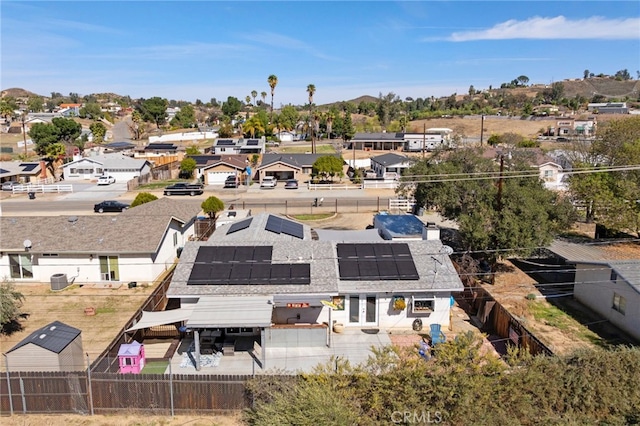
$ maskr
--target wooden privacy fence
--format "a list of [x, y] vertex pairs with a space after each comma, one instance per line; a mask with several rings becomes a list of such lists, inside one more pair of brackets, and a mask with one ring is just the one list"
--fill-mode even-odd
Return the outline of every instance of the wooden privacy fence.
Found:
[[483, 324], [483, 326], [502, 338], [508, 339], [514, 344], [526, 349], [533, 355], [543, 354], [546, 355], [553, 355], [553, 352], [544, 344], [515, 317], [497, 301], [493, 297], [487, 290], [479, 286], [470, 286], [465, 289], [465, 298], [476, 312], [479, 319]]
[[241, 410], [250, 407], [249, 395], [246, 389], [246, 381], [252, 376], [236, 375], [212, 375], [156, 374], [142, 375], [111, 373], [91, 373], [83, 371], [80, 372], [7, 372], [5, 378], [0, 381], [0, 412], [5, 415], [14, 414], [70, 413], [75, 414], [112, 414], [119, 411], [136, 412], [158, 415], [168, 415], [194, 413], [217, 413]]

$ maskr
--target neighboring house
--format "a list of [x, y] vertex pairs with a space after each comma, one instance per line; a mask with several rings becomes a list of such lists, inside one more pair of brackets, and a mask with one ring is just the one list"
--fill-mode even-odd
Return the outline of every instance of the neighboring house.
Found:
[[312, 174], [313, 165], [318, 158], [330, 155], [341, 159], [340, 154], [286, 154], [268, 153], [263, 155], [261, 163], [256, 169], [257, 173], [254, 179], [260, 182], [266, 176], [272, 176], [280, 181], [284, 181], [288, 179], [296, 179], [302, 181], [306, 181], [310, 179]]
[[402, 150], [405, 145], [404, 133], [388, 133], [384, 132], [370, 133], [359, 133], [361, 132], [355, 134], [353, 138], [349, 141], [344, 143], [344, 149], [376, 150]]
[[265, 137], [258, 139], [217, 139], [213, 145], [212, 150], [214, 154], [224, 154], [228, 155], [239, 154], [261, 154], [265, 152]]
[[93, 180], [103, 175], [110, 175], [115, 177], [117, 182], [126, 182], [137, 177], [150, 173], [152, 165], [149, 161], [142, 159], [135, 159], [120, 153], [114, 153], [81, 158], [63, 165], [63, 176], [65, 181], [84, 180]]
[[640, 260], [629, 261], [576, 262], [576, 270], [574, 290], [574, 297], [579, 301], [607, 319], [619, 328], [635, 338], [640, 342]]
[[376, 173], [377, 177], [382, 178], [392, 178], [400, 177], [404, 172], [407, 169], [412, 165], [413, 161], [408, 157], [393, 153], [388, 153], [371, 158], [371, 167]]
[[132, 281], [141, 282], [151, 282], [175, 262], [178, 252], [194, 234], [195, 222], [200, 211], [201, 201], [162, 199], [131, 208], [118, 215], [0, 217], [0, 276], [6, 277], [17, 283], [24, 282], [49, 282], [52, 276], [58, 274], [66, 275], [68, 282], [119, 284]]
[[595, 245], [585, 245], [556, 240], [547, 249], [566, 263], [575, 265], [575, 273], [573, 293], [576, 299], [640, 342], [640, 259], [613, 260], [609, 254]]
[[611, 102], [607, 103], [588, 103], [588, 111], [596, 113], [605, 114], [629, 114], [629, 109], [627, 106], [626, 102]]
[[0, 164], [0, 182], [11, 181], [16, 181], [23, 184], [32, 183], [36, 184], [42, 179], [46, 178], [46, 168], [44, 162], [31, 162], [9, 161], [2, 161]]
[[35, 331], [5, 353], [8, 371], [14, 372], [19, 371], [84, 371], [86, 367], [81, 335], [81, 330], [75, 328], [58, 321], [55, 321]]
[[246, 155], [191, 155], [187, 157], [196, 160], [196, 166], [195, 177], [201, 181], [206, 185], [219, 185], [224, 184], [225, 180], [230, 176], [238, 176], [240, 179], [248, 166], [248, 160]]
[[404, 151], [412, 152], [429, 151], [433, 151], [439, 148], [449, 148], [451, 144], [451, 136], [454, 130], [447, 128], [430, 128], [421, 133], [404, 133], [404, 141], [405, 139]]
[[299, 139], [299, 137], [296, 133], [288, 131], [281, 131], [273, 135], [281, 142], [291, 142]]
[[[200, 340], [200, 334], [215, 333], [232, 346], [237, 339], [249, 339], [261, 345], [263, 357], [267, 347], [325, 347], [330, 340], [330, 324], [337, 322], [349, 327], [363, 330], [428, 328], [433, 323], [448, 326], [451, 292], [462, 291], [463, 286], [440, 240], [393, 242], [380, 240], [376, 230], [330, 233], [323, 238], [308, 226], [274, 215], [263, 213], [218, 228], [207, 241], [186, 243], [167, 293], [167, 298], [180, 300], [180, 311], [165, 311], [166, 319], [159, 318], [155, 325], [175, 322], [177, 312], [187, 328], [194, 331], [196, 341]], [[402, 308], [394, 301], [402, 299]]]
[[166, 117], [167, 115], [166, 121], [169, 122], [172, 120], [181, 109], [180, 107], [168, 107], [166, 110]]
[[174, 133], [166, 134], [158, 136], [149, 136], [149, 143], [158, 143], [181, 142], [190, 142], [195, 143], [196, 141], [208, 139], [214, 139], [218, 137], [218, 133], [213, 130], [205, 130], [203, 129], [196, 132], [190, 132]]
[[483, 150], [482, 157], [495, 160], [496, 162], [500, 162], [500, 157], [504, 157], [505, 161], [510, 159], [517, 155], [527, 160], [531, 167], [538, 169], [540, 178], [544, 183], [545, 188], [552, 190], [562, 191], [567, 189], [566, 179], [563, 167], [553, 158], [549, 156], [538, 148], [526, 148], [510, 149], [499, 147], [491, 147]]
[[79, 113], [82, 106], [82, 104], [78, 103], [63, 103], [58, 106], [58, 113], [63, 116], [66, 117], [72, 117], [79, 116]]
[[99, 145], [104, 151], [105, 154], [110, 153], [121, 153], [127, 155], [132, 154], [133, 150], [136, 146], [135, 144], [129, 142], [122, 141], [118, 142], [112, 142]]

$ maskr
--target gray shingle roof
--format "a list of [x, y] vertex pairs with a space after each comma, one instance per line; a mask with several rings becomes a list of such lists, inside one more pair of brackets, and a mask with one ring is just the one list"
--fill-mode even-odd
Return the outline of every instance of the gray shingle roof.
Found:
[[352, 141], [395, 141], [400, 142], [404, 141], [404, 133], [397, 133], [375, 132], [370, 133], [356, 133], [352, 139]]
[[62, 167], [66, 168], [83, 161], [92, 161], [102, 165], [105, 168], [127, 168], [139, 170], [143, 168], [149, 161], [142, 159], [135, 159], [119, 153], [112, 154], [107, 154], [81, 158], [80, 159], [66, 164]]
[[608, 264], [615, 270], [619, 277], [623, 278], [627, 283], [639, 293], [640, 293], [640, 260], [635, 260], [631, 261], [612, 261]]
[[409, 158], [405, 156], [392, 153], [388, 153], [371, 158], [371, 161], [386, 166], [404, 163], [410, 160]]
[[340, 154], [286, 154], [268, 153], [263, 155], [262, 161], [258, 169], [260, 169], [274, 163], [281, 162], [300, 168], [305, 167], [311, 167], [319, 157], [334, 156], [340, 158]]
[[14, 351], [28, 344], [33, 344], [58, 354], [64, 350], [68, 345], [80, 335], [81, 330], [75, 328], [58, 321], [55, 321], [35, 331], [12, 348], [7, 353]]
[[[341, 280], [339, 275], [336, 245], [338, 241], [317, 241], [310, 238], [311, 228], [304, 225], [304, 240], [297, 238], [265, 231], [264, 226], [269, 215], [265, 213], [253, 217], [252, 224], [248, 228], [226, 235], [227, 226], [219, 228], [207, 242], [188, 242], [185, 246], [174, 274], [168, 293], [169, 297], [216, 295], [283, 294], [320, 294], [344, 292], [417, 291], [435, 291], [462, 290], [463, 287], [458, 275], [448, 257], [442, 251], [442, 243], [438, 240], [409, 241], [401, 243], [408, 245], [420, 278], [415, 280], [371, 281], [351, 281]], [[221, 246], [225, 247], [246, 246], [272, 246], [272, 263], [310, 263], [311, 285], [187, 285], [199, 249], [204, 246]], [[369, 242], [373, 244], [398, 244], [382, 240]]]
[[23, 241], [28, 238], [32, 243], [31, 252], [42, 253], [155, 253], [163, 239], [172, 220], [176, 220], [181, 223], [188, 223], [196, 217], [201, 210], [198, 201], [161, 199], [135, 207], [117, 215], [71, 216], [50, 216], [0, 217], [0, 249], [8, 251], [24, 251]]

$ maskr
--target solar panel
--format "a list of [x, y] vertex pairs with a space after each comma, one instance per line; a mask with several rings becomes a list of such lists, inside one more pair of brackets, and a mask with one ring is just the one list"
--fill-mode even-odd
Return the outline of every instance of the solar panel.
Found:
[[341, 279], [346, 280], [355, 280], [359, 279], [359, 274], [358, 262], [355, 260], [339, 260], [339, 274]]
[[28, 163], [24, 163], [19, 165], [21, 166], [19, 167], [23, 167], [23, 172], [28, 172], [32, 171], [39, 166], [37, 165], [39, 164]]
[[209, 284], [210, 272], [210, 265], [195, 264], [192, 269], [191, 273], [187, 282], [188, 285], [204, 285]]
[[345, 280], [357, 281], [402, 280], [418, 280], [419, 278], [408, 244], [360, 244], [336, 244], [340, 279]]
[[357, 257], [361, 259], [364, 258], [375, 258], [375, 253], [373, 245], [367, 244], [358, 244], [357, 243], [356, 248]]
[[373, 246], [376, 258], [381, 259], [379, 258], [390, 257], [394, 257], [392, 246], [391, 248], [389, 244], [375, 244]]
[[358, 260], [359, 276], [359, 280], [376, 280], [380, 279], [380, 275], [378, 269], [377, 262], [374, 260]]
[[282, 224], [281, 233], [283, 233], [300, 239], [304, 239], [304, 229], [302, 224], [301, 224], [286, 220], [282, 220]]
[[253, 260], [257, 262], [270, 262], [272, 257], [272, 246], [255, 246], [254, 249]]
[[357, 256], [356, 251], [355, 244], [337, 244], [337, 254], [339, 259], [354, 258]]
[[249, 139], [246, 145], [251, 146], [257, 146], [259, 143], [260, 142], [256, 139]]
[[399, 275], [397, 266], [397, 262], [391, 259], [378, 259], [377, 264], [379, 275], [381, 280], [390, 279], [394, 279], [391, 277], [398, 277]]
[[408, 261], [396, 261], [396, 265], [398, 272], [399, 279], [408, 280], [415, 280], [420, 279], [413, 260]]
[[252, 271], [250, 266], [238, 264], [233, 264], [229, 278], [229, 284], [249, 284]]
[[234, 140], [228, 139], [221, 139], [216, 142], [216, 145], [221, 146], [230, 146], [235, 145], [235, 144]]
[[239, 246], [235, 247], [233, 260], [235, 262], [242, 262], [244, 263], [248, 261], [252, 261], [254, 257], [254, 248], [249, 246]]
[[389, 244], [389, 246], [391, 246], [393, 253], [396, 258], [400, 256], [407, 256], [411, 257], [411, 255], [410, 250], [408, 245], [403, 243], [404, 244]]
[[256, 263], [251, 266], [251, 275], [249, 280], [249, 284], [259, 285], [268, 284], [270, 280], [271, 270], [271, 265], [262, 263]]
[[228, 263], [226, 264], [215, 265], [212, 269], [212, 275], [210, 281], [213, 284], [225, 284], [229, 283], [230, 278], [233, 267], [233, 264]]
[[226, 234], [227, 235], [231, 234], [238, 231], [245, 229], [249, 227], [251, 223], [253, 218], [249, 218], [244, 220], [233, 223], [229, 228]]
[[290, 284], [310, 284], [311, 279], [310, 278], [310, 264], [291, 264], [291, 275]]
[[271, 215], [269, 215], [267, 222], [265, 226], [265, 230], [279, 234], [281, 233], [282, 226], [282, 222], [283, 222], [281, 218]]
[[289, 283], [291, 275], [290, 268], [291, 265], [287, 264], [272, 264], [271, 267], [270, 284], [285, 284]]

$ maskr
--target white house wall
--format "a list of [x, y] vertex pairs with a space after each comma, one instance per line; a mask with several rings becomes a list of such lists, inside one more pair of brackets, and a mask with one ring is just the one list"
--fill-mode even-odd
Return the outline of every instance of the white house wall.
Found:
[[[620, 278], [616, 282], [611, 282], [611, 270], [607, 265], [593, 264], [577, 264], [576, 269], [574, 293], [575, 298], [582, 303], [609, 320], [613, 324], [634, 337], [640, 341], [640, 294]], [[613, 298], [615, 292], [626, 299], [626, 311], [624, 315], [613, 309]]]

